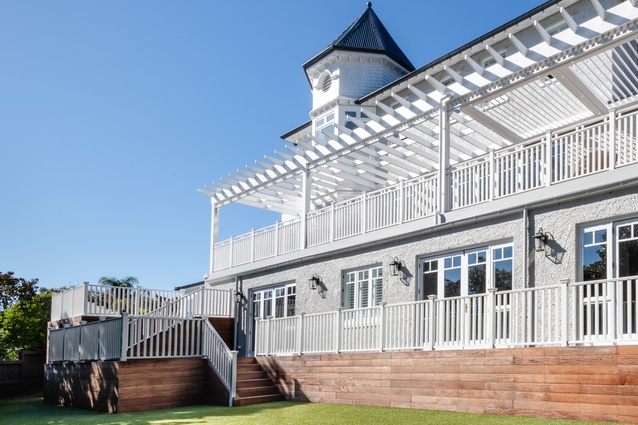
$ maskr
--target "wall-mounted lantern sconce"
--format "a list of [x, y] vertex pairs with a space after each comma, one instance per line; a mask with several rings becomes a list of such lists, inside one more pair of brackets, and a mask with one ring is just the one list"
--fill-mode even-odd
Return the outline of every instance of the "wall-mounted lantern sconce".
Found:
[[402, 261], [401, 261], [396, 257], [389, 263], [390, 271], [390, 275], [393, 276], [398, 276], [404, 264]]
[[235, 291], [234, 298], [236, 304], [240, 304], [241, 303], [243, 299], [243, 295], [245, 295], [240, 291]]
[[309, 284], [310, 290], [317, 290], [320, 280], [319, 276], [316, 274], [314, 274], [309, 280]]
[[548, 233], [544, 232], [542, 228], [539, 228], [538, 232], [533, 236], [535, 241], [535, 248], [536, 252], [543, 252], [547, 243], [548, 237]]

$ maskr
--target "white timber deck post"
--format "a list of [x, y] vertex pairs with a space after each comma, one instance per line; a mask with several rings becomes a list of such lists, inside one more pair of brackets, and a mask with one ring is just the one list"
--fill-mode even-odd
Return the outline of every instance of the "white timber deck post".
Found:
[[489, 288], [487, 298], [488, 307], [486, 324], [487, 328], [487, 343], [490, 348], [494, 348], [495, 344], [495, 336], [496, 314], [496, 293], [498, 290], [498, 288]]
[[436, 327], [436, 314], [437, 302], [436, 304], [437, 296], [435, 295], [428, 295], [428, 299], [430, 303], [430, 308], [428, 320], [428, 333], [429, 339], [426, 344], [426, 347], [431, 350], [434, 350], [436, 339], [435, 335]]
[[386, 326], [385, 321], [385, 308], [387, 304], [387, 302], [382, 302], [380, 306], [379, 325], [379, 351], [382, 352], [384, 351], [385, 330]]
[[237, 377], [237, 359], [238, 351], [231, 351], [231, 379], [229, 395], [229, 407], [232, 407], [233, 403], [233, 399], [236, 397]]
[[[568, 346], [569, 340], [569, 318], [570, 314], [569, 309], [569, 290], [570, 278], [561, 279], [561, 313], [561, 345], [565, 347]], [[576, 319], [574, 322], [574, 326], [577, 326]]]
[[88, 314], [88, 288], [89, 282], [83, 282], [83, 289], [84, 293], [83, 300], [83, 305], [82, 314]]
[[338, 308], [336, 312], [335, 328], [334, 332], [335, 342], [335, 352], [338, 353], [340, 352], [341, 339], [342, 319], [342, 313], [341, 315], [342, 308]]
[[[552, 135], [551, 131], [546, 131], [546, 144], [545, 151], [544, 168], [545, 179], [546, 177], [545, 186], [547, 187], [551, 186], [552, 182], [553, 173], [552, 160]], [[558, 167], [558, 164], [555, 165]]]
[[211, 229], [210, 252], [210, 259], [209, 272], [213, 274], [215, 264], [214, 263], [214, 256], [215, 246], [218, 241], [219, 227], [219, 208], [216, 204], [214, 199], [211, 198]]
[[405, 206], [406, 200], [404, 184], [404, 180], [402, 179], [399, 183], [399, 224], [403, 224], [405, 220]]
[[122, 337], [121, 352], [120, 361], [127, 361], [127, 354], [129, 342], [129, 331], [128, 333], [129, 328], [128, 323], [129, 325], [129, 313], [123, 311], [122, 316]]
[[450, 196], [450, 190], [448, 172], [450, 165], [450, 114], [448, 108], [450, 97], [446, 96], [441, 101], [439, 108], [439, 124], [440, 128], [439, 139], [439, 168], [438, 172], [439, 186], [439, 210], [442, 215], [449, 210]]
[[608, 158], [608, 168], [613, 171], [616, 167], [616, 110], [612, 109], [609, 113], [609, 132], [608, 147], [609, 151]]
[[299, 245], [301, 250], [305, 250], [307, 246], [308, 234], [308, 214], [310, 211], [310, 187], [311, 187], [308, 169], [304, 169], [302, 173], [302, 198], [301, 225], [301, 229], [299, 237]]
[[300, 356], [303, 352], [303, 333], [304, 317], [305, 313], [301, 312], [299, 316], [298, 322], [297, 337], [297, 352]]

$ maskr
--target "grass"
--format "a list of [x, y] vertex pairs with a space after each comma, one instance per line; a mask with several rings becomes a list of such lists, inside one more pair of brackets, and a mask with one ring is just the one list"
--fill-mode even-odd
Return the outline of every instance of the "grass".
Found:
[[412, 424], [421, 423], [431, 425], [443, 424], [448, 425], [461, 424], [494, 425], [549, 425], [606, 424], [601, 422], [590, 422], [497, 415], [479, 415], [459, 413], [378, 407], [308, 403], [279, 402], [235, 408], [208, 406], [197, 406], [136, 413], [108, 414], [73, 408], [55, 406], [43, 403], [41, 395], [30, 395], [0, 401], [0, 423], [15, 425], [63, 424], [68, 425], [117, 425], [222, 424], [226, 425], [243, 424], [275, 425], [338, 424], [364, 424], [368, 425], [381, 424]]

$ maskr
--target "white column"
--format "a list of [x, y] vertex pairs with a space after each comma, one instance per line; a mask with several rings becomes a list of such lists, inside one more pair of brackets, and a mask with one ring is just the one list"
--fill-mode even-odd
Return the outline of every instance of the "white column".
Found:
[[438, 176], [439, 180], [439, 203], [438, 208], [439, 212], [443, 214], [449, 210], [449, 186], [448, 171], [450, 164], [450, 114], [448, 108], [449, 97], [445, 97], [441, 101], [439, 109], [440, 109], [439, 124], [440, 129], [439, 138], [439, 172]]
[[301, 222], [300, 241], [299, 245], [302, 250], [307, 247], [307, 216], [310, 211], [310, 191], [311, 185], [309, 177], [309, 170], [304, 169], [302, 175], [302, 201]]
[[210, 251], [210, 258], [209, 273], [213, 273], [214, 269], [214, 245], [218, 242], [219, 226], [219, 208], [216, 204], [214, 199], [211, 197], [211, 228]]

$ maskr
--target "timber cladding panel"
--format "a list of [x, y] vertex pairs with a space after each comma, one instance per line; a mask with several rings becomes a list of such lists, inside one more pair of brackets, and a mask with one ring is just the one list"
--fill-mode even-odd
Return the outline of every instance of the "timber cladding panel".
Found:
[[516, 415], [630, 423], [638, 423], [638, 346], [616, 346], [610, 347], [531, 348], [451, 351], [428, 351], [380, 353], [334, 354], [273, 357], [257, 357], [259, 361], [289, 400], [347, 404], [356, 404], [464, 412]]
[[212, 384], [207, 360], [199, 358], [174, 359], [132, 360], [125, 362], [116, 361], [48, 364], [45, 367], [45, 385], [44, 398], [46, 402], [107, 412], [120, 413], [176, 407], [215, 402], [208, 394]]

